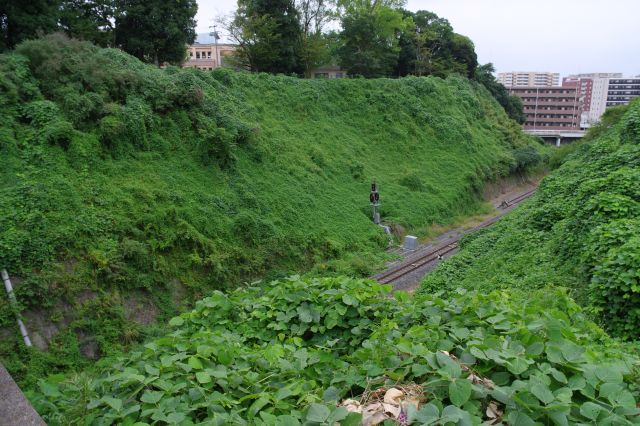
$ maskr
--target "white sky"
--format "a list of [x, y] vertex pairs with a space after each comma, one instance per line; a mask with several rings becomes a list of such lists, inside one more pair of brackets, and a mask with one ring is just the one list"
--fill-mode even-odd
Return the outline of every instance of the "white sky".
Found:
[[[471, 38], [475, 43], [480, 63], [493, 62], [497, 71], [551, 71], [566, 75], [574, 73], [601, 72], [621, 72], [626, 76], [640, 75], [640, 0], [408, 0], [406, 8], [410, 10], [429, 10], [449, 20], [455, 31]], [[231, 13], [236, 9], [236, 0], [198, 0], [199, 10], [196, 18], [198, 22], [197, 33], [208, 32], [214, 18]]]

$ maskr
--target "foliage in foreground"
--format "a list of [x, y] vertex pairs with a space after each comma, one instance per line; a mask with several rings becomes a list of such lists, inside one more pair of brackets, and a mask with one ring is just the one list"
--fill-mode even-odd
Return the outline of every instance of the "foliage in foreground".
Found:
[[459, 254], [444, 263], [423, 281], [421, 291], [451, 293], [458, 287], [488, 291], [498, 288], [534, 289], [547, 284], [571, 287], [574, 297], [598, 316], [606, 328], [616, 335], [631, 339], [640, 338], [640, 101], [625, 109], [615, 109], [596, 130], [596, 138], [590, 143], [579, 146], [562, 167], [544, 180], [534, 198], [493, 227], [466, 239]]
[[400, 80], [311, 80], [227, 71], [209, 72], [151, 67], [115, 49], [103, 49], [57, 35], [22, 43], [14, 52], [0, 56], [0, 263], [15, 279], [21, 312], [35, 313], [62, 330], [49, 343], [49, 353], [33, 354], [19, 348], [20, 336], [5, 298], [0, 298], [0, 326], [11, 330], [0, 346], [0, 357], [23, 386], [42, 373], [77, 366], [84, 346], [94, 345], [99, 356], [143, 337], [144, 332], [134, 318], [140, 312], [122, 307], [134, 298], [160, 322], [174, 316], [183, 303], [196, 300], [216, 288], [229, 287], [267, 275], [276, 278], [315, 267], [324, 273], [369, 274], [381, 260], [380, 253], [389, 240], [371, 221], [368, 203], [369, 183], [375, 178], [382, 187], [383, 221], [412, 228], [453, 221], [454, 217], [476, 213], [482, 206], [480, 191], [485, 181], [525, 170], [542, 160], [545, 149], [525, 136], [481, 87], [463, 78], [408, 78]]
[[527, 300], [499, 291], [488, 294], [463, 293], [448, 301], [426, 295], [412, 299], [401, 293], [389, 299], [388, 288], [371, 281], [342, 278], [308, 279], [291, 278], [241, 289], [225, 294], [218, 291], [198, 302], [195, 309], [170, 320], [174, 331], [127, 354], [103, 361], [95, 371], [68, 378], [54, 377], [40, 383], [40, 391], [30, 393], [30, 398], [49, 424], [151, 424], [155, 422], [175, 424], [335, 425], [358, 425], [361, 416], [336, 407], [339, 400], [360, 395], [366, 388], [399, 383], [415, 383], [423, 385], [425, 402], [418, 410], [408, 408], [407, 413], [412, 424], [481, 424], [489, 403], [495, 403], [504, 411], [502, 421], [515, 425], [554, 424], [640, 424], [640, 409], [636, 407], [639, 360], [623, 355], [560, 289], [548, 289]]

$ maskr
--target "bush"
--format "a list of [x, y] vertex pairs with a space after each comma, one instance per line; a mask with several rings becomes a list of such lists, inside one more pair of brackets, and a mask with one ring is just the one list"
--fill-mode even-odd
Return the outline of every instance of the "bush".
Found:
[[528, 287], [549, 283], [571, 287], [575, 297], [597, 314], [604, 327], [614, 335], [627, 339], [637, 339], [640, 335], [640, 250], [638, 236], [640, 232], [640, 146], [632, 142], [636, 117], [640, 109], [640, 103], [636, 102], [627, 108], [612, 110], [603, 120], [607, 127], [596, 139], [583, 143], [562, 166], [545, 178], [534, 197], [511, 215], [465, 244], [458, 255], [446, 261], [423, 281], [421, 291], [443, 291], [450, 294], [458, 285], [467, 288], [492, 290], [496, 288], [517, 287], [529, 292]]
[[[626, 113], [622, 120], [621, 124], [621, 128], [620, 137], [622, 143], [635, 144], [640, 144], [640, 107], [630, 107], [629, 113]], [[636, 105], [640, 105], [636, 98], [635, 103]]]
[[29, 396], [48, 424], [65, 424], [83, 413], [82, 420], [93, 424], [159, 422], [272, 425], [277, 424], [360, 424], [363, 415], [349, 412], [338, 403], [346, 398], [359, 398], [365, 391], [411, 384], [420, 385], [421, 408], [407, 409], [407, 424], [442, 423], [475, 424], [495, 420], [488, 407], [492, 404], [510, 424], [630, 423], [637, 419], [634, 361], [610, 348], [607, 354], [592, 342], [608, 340], [561, 290], [542, 293], [527, 302], [507, 292], [467, 293], [445, 300], [432, 296], [387, 298], [389, 288], [370, 281], [343, 278], [303, 279], [297, 277], [251, 286], [225, 294], [216, 292], [196, 303], [195, 309], [169, 320], [173, 331], [144, 345], [128, 354], [114, 356], [98, 365], [97, 371], [72, 378], [56, 377], [39, 382], [39, 390]]

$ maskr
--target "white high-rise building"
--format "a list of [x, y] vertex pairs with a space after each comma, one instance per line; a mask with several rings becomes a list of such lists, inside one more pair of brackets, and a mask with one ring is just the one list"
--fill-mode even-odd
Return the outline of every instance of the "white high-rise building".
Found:
[[559, 85], [559, 73], [543, 72], [518, 72], [514, 71], [512, 72], [498, 73], [498, 77], [497, 80], [502, 84], [507, 87], [550, 87]]
[[607, 106], [607, 101], [609, 89], [609, 81], [612, 79], [622, 78], [622, 73], [584, 73], [571, 75], [563, 79], [563, 86], [568, 82], [577, 82], [587, 89], [582, 93], [583, 107], [583, 111], [581, 119], [581, 127], [590, 127], [594, 125], [598, 122], [605, 111]]

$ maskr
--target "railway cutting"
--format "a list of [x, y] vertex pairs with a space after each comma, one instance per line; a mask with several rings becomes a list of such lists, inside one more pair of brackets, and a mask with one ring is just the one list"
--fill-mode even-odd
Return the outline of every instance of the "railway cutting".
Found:
[[451, 256], [457, 252], [460, 239], [465, 236], [492, 225], [498, 221], [506, 214], [519, 204], [534, 194], [537, 188], [535, 188], [502, 202], [497, 208], [498, 214], [482, 222], [477, 226], [450, 236], [443, 241], [441, 239], [437, 243], [424, 246], [407, 255], [404, 259], [393, 263], [385, 270], [371, 277], [373, 279], [383, 284], [391, 284], [394, 290], [413, 290], [419, 284], [420, 280], [444, 259]]

